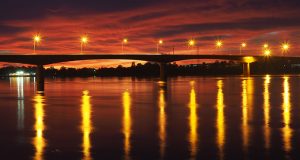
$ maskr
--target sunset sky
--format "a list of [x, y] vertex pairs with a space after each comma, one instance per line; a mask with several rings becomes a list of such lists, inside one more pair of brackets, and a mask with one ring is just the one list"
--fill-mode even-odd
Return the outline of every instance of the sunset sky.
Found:
[[[136, 54], [140, 53], [155, 54], [157, 41], [163, 38], [164, 44], [159, 48], [162, 53], [171, 53], [174, 46], [176, 54], [196, 54], [196, 49], [187, 48], [187, 40], [194, 38], [201, 54], [238, 54], [241, 42], [247, 42], [247, 48], [243, 50], [243, 54], [262, 54], [262, 43], [269, 42], [273, 54], [281, 55], [280, 44], [285, 41], [290, 42], [291, 48], [288, 54], [300, 56], [300, 0], [294, 0], [191, 0], [187, 1], [179, 0], [111, 0], [107, 1], [99, 0], [53, 0], [49, 1], [27, 0], [2, 0], [0, 7], [0, 54], [33, 54], [32, 36], [37, 33], [41, 34], [42, 40], [37, 49], [37, 54], [80, 54], [80, 35], [88, 34], [89, 42], [84, 50], [88, 54], [122, 53], [121, 40], [128, 37], [128, 42], [123, 51], [128, 54]], [[107, 66], [126, 63], [130, 61], [101, 61], [74, 62], [55, 65], [78, 66]], [[217, 50], [214, 43], [218, 39], [222, 39], [224, 45], [221, 50]]]

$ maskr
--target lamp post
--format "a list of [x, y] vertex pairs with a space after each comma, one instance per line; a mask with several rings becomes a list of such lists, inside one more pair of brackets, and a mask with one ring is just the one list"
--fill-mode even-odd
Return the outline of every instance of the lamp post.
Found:
[[267, 58], [268, 57], [271, 55], [271, 50], [268, 48], [264, 50], [264, 54]]
[[[188, 46], [192, 48], [195, 46], [196, 46], [196, 41], [193, 39], [192, 39], [188, 41]], [[199, 52], [199, 48], [197, 46], [197, 55]]]
[[245, 49], [247, 45], [244, 41], [242, 44], [241, 42], [240, 49], [240, 56], [242, 54], [242, 50], [244, 47]]
[[269, 66], [269, 58], [271, 55], [271, 50], [272, 49], [268, 48], [268, 44], [266, 48], [264, 45], [263, 55], [264, 53], [265, 59], [265, 69], [268, 73], [269, 68], [268, 70]]
[[163, 40], [160, 39], [157, 44], [157, 53], [159, 53], [159, 46], [163, 44]]
[[33, 36], [33, 51], [34, 55], [36, 52], [36, 48], [37, 44], [41, 41], [41, 36], [38, 34], [37, 34]]
[[269, 48], [269, 47], [268, 43], [264, 43], [266, 44], [263, 44], [263, 49], [265, 49]]
[[122, 41], [122, 52], [124, 55], [124, 45], [128, 43], [128, 39], [126, 38], [125, 37]]
[[80, 52], [82, 55], [83, 51], [83, 46], [87, 44], [88, 42], [88, 37], [85, 35], [81, 37], [81, 52]]
[[215, 43], [216, 48], [220, 51], [221, 47], [223, 46], [223, 42], [221, 40], [217, 40]]
[[290, 47], [289, 43], [287, 42], [283, 42], [281, 45], [282, 54], [287, 53]]

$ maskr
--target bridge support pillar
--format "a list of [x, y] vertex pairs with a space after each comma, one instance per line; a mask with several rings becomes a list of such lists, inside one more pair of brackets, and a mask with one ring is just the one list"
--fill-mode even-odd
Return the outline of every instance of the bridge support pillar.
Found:
[[44, 90], [44, 69], [43, 65], [37, 65], [36, 76], [36, 88], [39, 93], [40, 91], [43, 92]]
[[166, 82], [167, 80], [167, 74], [166, 67], [166, 63], [161, 62], [160, 65], [160, 81]]
[[250, 76], [250, 63], [243, 63], [243, 75], [246, 76]]

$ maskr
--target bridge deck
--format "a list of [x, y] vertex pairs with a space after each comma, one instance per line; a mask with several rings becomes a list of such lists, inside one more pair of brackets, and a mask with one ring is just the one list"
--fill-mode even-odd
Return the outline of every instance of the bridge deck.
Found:
[[[56, 63], [72, 61], [87, 60], [109, 59], [132, 60], [136, 60], [167, 63], [171, 62], [184, 60], [201, 59], [213, 59], [228, 60], [239, 61], [246, 62], [249, 58], [254, 61], [264, 61], [267, 57], [263, 56], [236, 55], [213, 55], [209, 54], [193, 55], [184, 54], [178, 55], [179, 54], [174, 55], [140, 54], [84, 54], [80, 55], [64, 54], [66, 55], [61, 54], [55, 55], [56, 54], [50, 55], [17, 55], [0, 55], [0, 61], [3, 62], [20, 63], [27, 64], [40, 65], [44, 65]], [[270, 60], [288, 60], [295, 63], [300, 63], [300, 57], [275, 56], [268, 57]]]

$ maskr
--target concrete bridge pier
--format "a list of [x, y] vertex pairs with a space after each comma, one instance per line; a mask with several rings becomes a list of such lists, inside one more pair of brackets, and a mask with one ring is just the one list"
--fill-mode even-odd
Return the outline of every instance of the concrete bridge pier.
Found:
[[166, 82], [167, 80], [167, 76], [166, 63], [161, 62], [160, 65], [160, 81]]
[[243, 63], [243, 75], [246, 76], [250, 76], [250, 63]]
[[38, 92], [41, 92], [39, 91], [43, 92], [44, 90], [44, 69], [43, 65], [37, 65], [36, 76], [36, 87]]

